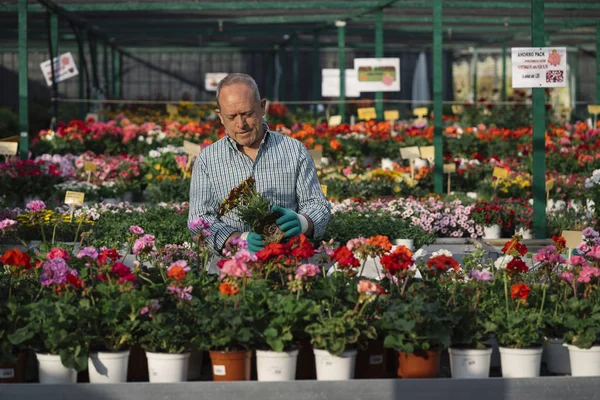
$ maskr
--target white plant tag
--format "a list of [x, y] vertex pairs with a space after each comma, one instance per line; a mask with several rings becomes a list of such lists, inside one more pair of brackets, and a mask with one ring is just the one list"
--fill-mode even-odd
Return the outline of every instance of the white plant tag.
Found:
[[383, 355], [371, 355], [369, 359], [369, 364], [372, 365], [379, 365], [383, 363]]
[[15, 377], [15, 373], [14, 368], [3, 368], [5, 369], [0, 369], [0, 379], [10, 379]]
[[214, 365], [213, 368], [213, 374], [217, 376], [225, 376], [226, 374], [226, 369], [224, 365]]

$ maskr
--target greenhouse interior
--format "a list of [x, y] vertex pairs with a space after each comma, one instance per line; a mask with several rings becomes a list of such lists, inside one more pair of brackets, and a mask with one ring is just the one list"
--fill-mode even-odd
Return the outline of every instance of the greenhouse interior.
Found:
[[155, 400], [172, 399], [357, 399], [384, 398], [539, 399], [596, 398], [600, 387], [600, 77], [600, 2], [596, 0], [307, 0], [300, 2], [277, 0], [0, 0], [0, 400], [25, 399]]

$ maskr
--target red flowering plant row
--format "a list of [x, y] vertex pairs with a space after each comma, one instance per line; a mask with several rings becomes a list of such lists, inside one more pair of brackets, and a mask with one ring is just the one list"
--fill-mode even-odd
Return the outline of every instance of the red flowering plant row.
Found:
[[24, 196], [34, 196], [38, 198], [47, 198], [52, 193], [54, 185], [62, 181], [60, 166], [52, 162], [27, 160], [21, 160], [13, 158], [1, 163], [0, 164], [0, 193]]

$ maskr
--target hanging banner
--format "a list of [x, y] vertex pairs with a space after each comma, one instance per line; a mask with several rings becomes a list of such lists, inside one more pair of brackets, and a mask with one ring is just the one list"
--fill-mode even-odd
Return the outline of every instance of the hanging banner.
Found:
[[[55, 71], [55, 81], [58, 83], [78, 75], [78, 71], [76, 66], [72, 54], [69, 52], [53, 59]], [[52, 67], [49, 59], [40, 64], [42, 72], [48, 86], [52, 86]]]
[[354, 61], [354, 66], [358, 79], [358, 88], [360, 92], [381, 92], [400, 91], [400, 58], [356, 58]]
[[567, 75], [567, 52], [565, 47], [539, 47], [535, 48], [512, 48], [512, 88], [566, 87]]
[[227, 73], [206, 73], [205, 76], [205, 90], [210, 91], [216, 91], [219, 82], [223, 79], [229, 74]]
[[[340, 90], [339, 69], [322, 69], [322, 97], [340, 97]], [[358, 89], [356, 73], [353, 69], [345, 69], [345, 97], [360, 97], [360, 92]]]

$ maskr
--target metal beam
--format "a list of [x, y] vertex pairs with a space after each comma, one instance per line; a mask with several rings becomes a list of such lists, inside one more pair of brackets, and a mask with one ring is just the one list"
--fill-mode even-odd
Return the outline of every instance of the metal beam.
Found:
[[[49, 17], [50, 27], [50, 34], [51, 50], [50, 59], [52, 64], [55, 57], [59, 60], [58, 45], [59, 36], [58, 33], [58, 15], [55, 13], [51, 13]], [[53, 93], [54, 98], [52, 102], [53, 108], [53, 123], [58, 123], [58, 98], [59, 94], [58, 87], [58, 82], [53, 78], [57, 75], [57, 71], [60, 67], [60, 60], [54, 65], [54, 71], [52, 83]], [[53, 124], [52, 129], [56, 128]]]
[[[537, 240], [546, 238], [546, 215], [545, 160], [545, 93], [543, 88], [532, 88], [533, 115], [533, 182], [534, 216], [533, 226]], [[531, 0], [531, 8], [532, 24], [531, 28], [532, 40], [532, 47], [544, 47], [545, 43], [544, 32], [544, 0]]]
[[505, 39], [502, 43], [502, 94], [501, 98], [503, 102], [505, 102], [507, 97], [507, 42]]
[[477, 102], [478, 100], [478, 54], [477, 47], [474, 47], [473, 54], [473, 88], [472, 86], [473, 94], [473, 102]]
[[315, 32], [313, 39], [312, 66], [313, 75], [312, 100], [315, 102], [312, 106], [313, 118], [316, 118], [317, 112], [317, 101], [320, 97], [321, 79], [320, 54], [319, 41], [319, 33]]
[[[376, 12], [375, 42], [375, 58], [383, 58], [383, 10], [379, 8]], [[383, 92], [375, 92], [375, 106], [376, 110], [377, 120], [383, 120], [384, 115], [383, 110]]]
[[433, 3], [433, 51], [432, 55], [433, 59], [433, 93], [434, 133], [434, 191], [439, 194], [443, 194], [443, 143], [442, 124], [443, 78], [442, 25], [442, 0], [434, 0]]
[[338, 53], [339, 75], [340, 88], [339, 89], [340, 96], [339, 97], [339, 111], [338, 111], [341, 116], [343, 123], [345, 120], [345, 31], [346, 21], [337, 21], [336, 24], [338, 31]]
[[18, 76], [19, 98], [19, 125], [20, 129], [19, 150], [21, 159], [27, 159], [29, 151], [29, 138], [28, 133], [29, 129], [28, 112], [28, 69], [27, 26], [28, 5], [26, 0], [19, 0], [18, 7], [18, 23], [19, 27], [18, 48]]

